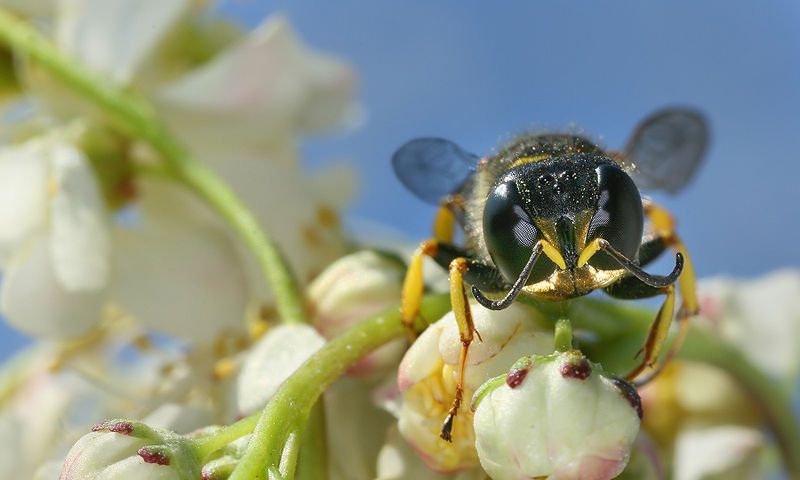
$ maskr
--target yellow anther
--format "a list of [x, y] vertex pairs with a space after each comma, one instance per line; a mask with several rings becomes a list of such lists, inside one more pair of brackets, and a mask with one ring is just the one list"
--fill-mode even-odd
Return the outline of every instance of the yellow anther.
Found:
[[223, 380], [228, 378], [233, 375], [236, 371], [238, 367], [237, 363], [229, 357], [228, 358], [224, 358], [217, 361], [213, 368], [213, 378], [217, 380]]
[[577, 267], [581, 268], [586, 265], [591, 258], [601, 249], [601, 238], [595, 238], [584, 248], [578, 258]]
[[540, 240], [542, 245], [543, 253], [554, 263], [561, 269], [564, 270], [566, 269], [566, 263], [563, 257], [559, 251], [551, 244], [545, 240]]

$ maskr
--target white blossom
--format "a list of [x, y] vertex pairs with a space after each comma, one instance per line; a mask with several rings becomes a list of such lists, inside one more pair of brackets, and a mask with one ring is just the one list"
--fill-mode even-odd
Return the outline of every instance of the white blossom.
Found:
[[8, 201], [0, 211], [0, 229], [2, 233], [2, 249], [6, 271], [0, 295], [0, 306], [8, 321], [17, 328], [30, 334], [42, 336], [68, 337], [82, 334], [99, 321], [103, 297], [110, 275], [110, 245], [107, 214], [96, 179], [83, 153], [69, 141], [68, 132], [61, 131], [0, 150], [0, 171], [6, 170], [8, 176], [0, 175], [0, 191], [9, 197], [18, 196], [16, 200]]

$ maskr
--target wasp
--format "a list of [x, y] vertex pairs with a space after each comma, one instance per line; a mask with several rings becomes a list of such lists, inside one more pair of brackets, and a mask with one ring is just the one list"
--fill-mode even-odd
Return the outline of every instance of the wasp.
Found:
[[[422, 242], [412, 256], [402, 289], [401, 318], [409, 330], [418, 314], [423, 291], [422, 262], [427, 255], [449, 272], [451, 302], [462, 343], [454, 398], [440, 433], [443, 440], [451, 441], [452, 424], [462, 402], [464, 372], [469, 347], [476, 333], [467, 296], [467, 284], [478, 304], [493, 310], [505, 309], [521, 295], [537, 300], [564, 301], [601, 289], [615, 298], [635, 299], [665, 295], [640, 351], [638, 365], [625, 377], [632, 382], [650, 369], [652, 377], [675, 312], [676, 282], [683, 300], [678, 312], [681, 323], [678, 339], [685, 335], [688, 318], [696, 312], [695, 276], [689, 254], [675, 229], [673, 217], [665, 209], [640, 195], [640, 189], [675, 193], [687, 185], [700, 164], [708, 145], [708, 125], [701, 113], [687, 108], [670, 108], [656, 112], [640, 123], [622, 151], [607, 151], [581, 135], [569, 133], [537, 133], [521, 135], [483, 159], [442, 138], [420, 138], [409, 141], [395, 152], [391, 162], [400, 181], [419, 198], [438, 206], [431, 239]], [[668, 249], [675, 251], [675, 266], [667, 276], [648, 273], [643, 268]], [[463, 231], [461, 244], [454, 243], [456, 226]]]

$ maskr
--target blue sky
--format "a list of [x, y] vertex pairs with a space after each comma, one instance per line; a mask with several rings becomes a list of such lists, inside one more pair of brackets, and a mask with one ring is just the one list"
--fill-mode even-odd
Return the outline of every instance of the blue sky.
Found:
[[[427, 236], [433, 210], [405, 191], [392, 175], [388, 158], [399, 145], [416, 135], [444, 136], [481, 155], [515, 132], [533, 127], [561, 128], [575, 123], [611, 148], [621, 147], [637, 121], [660, 106], [680, 104], [698, 107], [708, 115], [714, 132], [710, 153], [695, 182], [676, 198], [655, 197], [675, 212], [682, 235], [692, 252], [700, 277], [726, 273], [748, 277], [786, 266], [800, 266], [800, 224], [797, 208], [800, 198], [800, 157], [797, 148], [800, 129], [800, 4], [791, 0], [754, 2], [673, 0], [668, 2], [579, 1], [491, 2], [439, 1], [368, 2], [349, 0], [330, 2], [301, 0], [266, 2], [227, 0], [220, 8], [224, 14], [251, 26], [275, 11], [285, 13], [308, 44], [352, 62], [361, 77], [360, 98], [366, 113], [365, 122], [358, 130], [311, 140], [304, 147], [310, 167], [343, 157], [356, 164], [362, 174], [362, 188], [351, 215], [385, 224], [414, 239]], [[4, 328], [0, 349], [5, 355], [23, 343], [22, 337]]]
[[408, 194], [393, 176], [388, 163], [393, 150], [410, 138], [422, 135], [444, 136], [477, 153], [485, 153], [514, 132], [532, 127], [562, 128], [575, 123], [613, 149], [622, 145], [639, 119], [660, 106], [679, 104], [697, 106], [709, 116], [714, 134], [710, 154], [692, 186], [675, 198], [656, 197], [677, 214], [681, 234], [692, 250], [700, 276], [722, 274], [755, 275], [788, 265], [800, 266], [798, 214], [800, 159], [796, 149], [800, 120], [800, 4], [789, 1], [739, 2], [733, 1], [605, 2], [581, 1], [492, 2], [492, 9], [484, 2], [406, 2], [310, 1], [245, 2], [230, 0], [222, 10], [251, 25], [268, 13], [284, 12], [309, 44], [352, 61], [361, 76], [361, 99], [367, 114], [365, 124], [356, 132], [310, 141], [305, 151], [312, 164], [331, 158], [349, 157], [362, 170], [363, 186], [353, 214], [390, 225], [414, 238], [428, 234], [432, 210]]

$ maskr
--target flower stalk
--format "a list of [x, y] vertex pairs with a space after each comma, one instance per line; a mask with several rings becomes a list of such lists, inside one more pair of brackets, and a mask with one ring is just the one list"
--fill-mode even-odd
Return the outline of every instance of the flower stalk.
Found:
[[[405, 334], [398, 307], [393, 307], [360, 323], [332, 340], [316, 353], [285, 382], [271, 399], [261, 414], [246, 452], [231, 476], [230, 480], [265, 479], [267, 470], [278, 468], [283, 473], [287, 466], [281, 466], [284, 448], [290, 434], [306, 423], [312, 408], [326, 388], [360, 358], [369, 352], [395, 338], [401, 337]], [[450, 308], [448, 293], [425, 297], [421, 307], [421, 318], [439, 318]]]
[[255, 217], [224, 182], [214, 173], [197, 160], [184, 146], [177, 141], [146, 100], [130, 91], [123, 89], [88, 71], [66, 56], [48, 40], [24, 22], [5, 10], [0, 8], [0, 41], [19, 54], [25, 56], [38, 63], [56, 78], [98, 107], [118, 128], [147, 142], [161, 155], [166, 166], [175, 178], [192, 190], [212, 207], [224, 218], [257, 258], [261, 269], [274, 292], [278, 311], [283, 321], [289, 323], [301, 323], [308, 319], [298, 284], [275, 242], [263, 231]]

